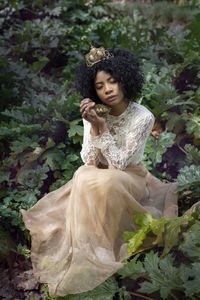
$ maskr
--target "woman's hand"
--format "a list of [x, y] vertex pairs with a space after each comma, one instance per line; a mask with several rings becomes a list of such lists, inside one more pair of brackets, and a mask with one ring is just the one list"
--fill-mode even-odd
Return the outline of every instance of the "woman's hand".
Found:
[[108, 130], [107, 127], [105, 119], [99, 116], [98, 115], [93, 108], [95, 106], [95, 102], [88, 98], [86, 98], [82, 100], [80, 106], [80, 110], [82, 114], [82, 117], [91, 123], [92, 127], [92, 132], [90, 133], [94, 133], [91, 135], [97, 135], [102, 133], [107, 130]]
[[91, 108], [95, 106], [95, 102], [94, 102], [90, 99], [88, 98], [86, 98], [82, 100], [80, 106], [80, 110], [83, 118], [89, 121], [87, 117], [88, 117], [90, 112]]

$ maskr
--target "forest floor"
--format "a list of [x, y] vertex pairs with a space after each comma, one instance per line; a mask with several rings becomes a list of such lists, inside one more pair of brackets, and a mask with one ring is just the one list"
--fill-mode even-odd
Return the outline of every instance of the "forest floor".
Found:
[[22, 260], [23, 261], [19, 261], [15, 262], [12, 268], [6, 268], [0, 265], [0, 272], [1, 276], [0, 281], [0, 299], [5, 300], [46, 300], [46, 293], [41, 293], [40, 289], [41, 285], [35, 279], [33, 275], [33, 271], [32, 270], [30, 261]]

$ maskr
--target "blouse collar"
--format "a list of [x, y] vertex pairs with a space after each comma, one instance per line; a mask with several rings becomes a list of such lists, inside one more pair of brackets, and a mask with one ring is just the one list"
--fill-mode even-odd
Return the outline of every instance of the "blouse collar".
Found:
[[130, 101], [129, 102], [129, 103], [125, 110], [124, 111], [124, 112], [117, 116], [109, 114], [107, 114], [107, 116], [108, 118], [113, 120], [116, 119], [114, 120], [119, 119], [117, 120], [124, 118], [124, 116], [128, 115], [130, 112], [131, 111], [133, 110], [134, 106], [134, 102]]

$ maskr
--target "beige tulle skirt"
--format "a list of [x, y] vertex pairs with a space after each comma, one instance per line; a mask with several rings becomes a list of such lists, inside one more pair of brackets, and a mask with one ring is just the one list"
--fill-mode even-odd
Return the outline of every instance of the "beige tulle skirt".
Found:
[[133, 219], [133, 212], [150, 212], [154, 218], [177, 216], [177, 197], [174, 192], [177, 187], [177, 183], [163, 183], [151, 175], [145, 168], [141, 162], [136, 166], [128, 167], [123, 171], [112, 168], [106, 169], [101, 169], [94, 166], [81, 166], [75, 173], [71, 181], [60, 188], [46, 195], [27, 211], [21, 210], [26, 227], [30, 230], [32, 238], [32, 246], [31, 255], [33, 270], [37, 280], [48, 284], [51, 296], [81, 293], [92, 289], [104, 281], [123, 266], [123, 259], [128, 258], [127, 245], [122, 238], [122, 232], [136, 229]]

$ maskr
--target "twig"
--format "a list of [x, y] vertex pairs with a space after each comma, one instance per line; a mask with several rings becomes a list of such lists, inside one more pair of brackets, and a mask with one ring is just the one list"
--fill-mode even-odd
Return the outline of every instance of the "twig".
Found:
[[191, 191], [188, 190], [184, 192], [179, 196], [179, 200], [181, 200], [181, 199], [189, 196], [190, 198], [196, 195]]
[[132, 292], [129, 293], [131, 294], [138, 297], [148, 300], [155, 300], [153, 298], [142, 295], [138, 293]]
[[170, 294], [174, 300], [179, 300], [171, 291]]
[[195, 300], [197, 299], [193, 296], [188, 297], [193, 300]]
[[198, 165], [198, 162], [187, 152], [179, 145], [178, 146], [178, 147], [182, 152], [188, 156]]

